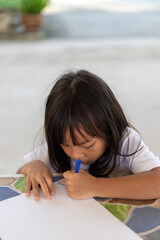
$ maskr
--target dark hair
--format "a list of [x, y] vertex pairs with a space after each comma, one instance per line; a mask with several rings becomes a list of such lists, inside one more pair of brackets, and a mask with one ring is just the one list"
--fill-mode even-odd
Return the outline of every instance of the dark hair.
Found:
[[[89, 167], [89, 173], [95, 176], [106, 176], [113, 171], [116, 165], [116, 157], [118, 153], [120, 140], [125, 129], [131, 125], [128, 123], [121, 107], [117, 101], [113, 93], [106, 83], [100, 78], [94, 74], [84, 70], [80, 70], [75, 72], [71, 71], [62, 75], [53, 87], [47, 99], [45, 113], [45, 121], [44, 125], [45, 131], [45, 135], [48, 146], [49, 158], [52, 165], [57, 172], [63, 172], [71, 169], [71, 163], [70, 159], [63, 150], [60, 145], [63, 142], [65, 134], [67, 128], [69, 128], [71, 137], [73, 144], [77, 144], [75, 133], [75, 129], [84, 137], [82, 130], [90, 136], [102, 138], [106, 140], [107, 146], [106, 152]], [[110, 160], [114, 159], [114, 161]]]

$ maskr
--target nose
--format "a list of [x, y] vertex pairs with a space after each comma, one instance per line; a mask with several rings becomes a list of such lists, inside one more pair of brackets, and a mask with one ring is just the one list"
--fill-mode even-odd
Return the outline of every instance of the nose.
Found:
[[80, 158], [81, 159], [82, 157], [83, 159], [85, 155], [84, 154], [82, 149], [78, 149], [80, 148], [78, 146], [74, 146], [76, 147], [73, 147], [72, 152], [72, 159], [76, 160]]

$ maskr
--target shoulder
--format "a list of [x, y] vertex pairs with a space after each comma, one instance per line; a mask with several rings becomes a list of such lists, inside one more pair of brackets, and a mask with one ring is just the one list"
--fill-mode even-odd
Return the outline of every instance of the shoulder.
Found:
[[126, 128], [122, 135], [122, 139], [130, 138], [137, 137], [138, 137], [139, 139], [140, 135], [137, 131], [130, 127], [126, 127]]
[[140, 135], [138, 132], [131, 128], [126, 128], [126, 129], [123, 134], [120, 143], [120, 154], [124, 154], [124, 157], [126, 154], [126, 158], [129, 167], [133, 173], [137, 173], [151, 170], [152, 169], [160, 166], [160, 162], [158, 157], [157, 157], [150, 151], [148, 146], [145, 144]]
[[119, 146], [120, 153], [125, 154], [127, 154], [129, 152], [133, 152], [137, 150], [138, 150], [138, 148], [143, 146], [144, 144], [140, 135], [137, 131], [132, 128], [128, 127], [127, 127], [123, 133], [120, 141]]

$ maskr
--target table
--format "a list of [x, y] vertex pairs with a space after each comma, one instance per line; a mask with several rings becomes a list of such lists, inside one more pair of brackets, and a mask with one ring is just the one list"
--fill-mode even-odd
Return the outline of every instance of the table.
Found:
[[[98, 202], [108, 210], [116, 217], [120, 220], [140, 236], [143, 240], [160, 240], [160, 199], [142, 200], [117, 199], [103, 198], [95, 198]], [[25, 192], [26, 177], [22, 175], [18, 174], [17, 175], [7, 176], [0, 176], [0, 201], [10, 198], [15, 197]], [[52, 177], [54, 182], [59, 180], [63, 178], [62, 174], [57, 174]]]

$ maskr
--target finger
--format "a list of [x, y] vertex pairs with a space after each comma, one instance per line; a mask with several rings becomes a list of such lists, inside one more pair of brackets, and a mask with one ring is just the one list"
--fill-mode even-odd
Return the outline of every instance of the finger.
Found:
[[64, 178], [67, 178], [69, 175], [70, 171], [67, 171], [63, 173]]
[[68, 195], [69, 196], [71, 196], [72, 192], [70, 186], [65, 185], [67, 186], [65, 188]]
[[72, 184], [72, 180], [68, 178], [68, 179], [65, 180], [65, 185], [66, 187], [70, 187]]
[[28, 177], [27, 180], [25, 190], [26, 196], [29, 197], [30, 195], [31, 185], [32, 187], [31, 181]]
[[37, 181], [33, 180], [32, 183], [33, 193], [35, 201], [38, 201], [40, 199], [39, 194], [39, 183]]
[[41, 187], [44, 195], [47, 200], [50, 200], [51, 198], [49, 188], [45, 179], [43, 178], [42, 177], [39, 181]]
[[66, 179], [63, 179], [59, 180], [59, 182], [65, 185], [66, 183]]
[[55, 194], [54, 188], [53, 184], [52, 177], [48, 177], [48, 175], [45, 179], [47, 184], [48, 185], [50, 194], [53, 195]]
[[65, 178], [69, 178], [73, 173], [73, 171], [67, 171], [63, 173], [63, 175]]

